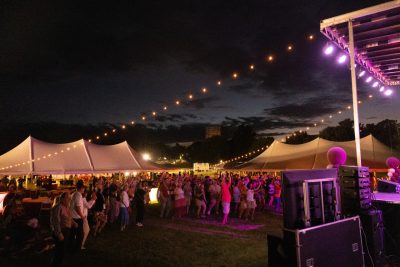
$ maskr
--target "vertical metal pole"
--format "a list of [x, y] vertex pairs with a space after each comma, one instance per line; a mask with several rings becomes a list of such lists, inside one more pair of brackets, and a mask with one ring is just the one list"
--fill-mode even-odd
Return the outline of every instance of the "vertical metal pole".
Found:
[[359, 126], [358, 105], [357, 95], [356, 76], [355, 70], [354, 47], [354, 40], [352, 24], [351, 18], [348, 22], [349, 40], [349, 46], [350, 64], [351, 74], [352, 88], [353, 108], [354, 126], [355, 140], [356, 148], [357, 166], [361, 166], [361, 159], [360, 136]]
[[310, 227], [311, 225], [311, 218], [310, 205], [309, 192], [308, 181], [306, 180], [304, 181], [303, 182], [303, 195], [304, 213], [304, 221], [305, 227]]
[[321, 211], [323, 225], [325, 222], [325, 217], [324, 196], [323, 187], [322, 185], [323, 181], [320, 181], [319, 184], [320, 195], [320, 199]]

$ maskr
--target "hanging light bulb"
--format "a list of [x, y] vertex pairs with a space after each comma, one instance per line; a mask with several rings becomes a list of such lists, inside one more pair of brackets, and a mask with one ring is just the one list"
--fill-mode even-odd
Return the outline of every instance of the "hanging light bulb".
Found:
[[327, 44], [324, 48], [324, 54], [327, 55], [331, 55], [333, 53], [334, 49], [334, 48], [333, 44], [329, 44], [331, 43]]

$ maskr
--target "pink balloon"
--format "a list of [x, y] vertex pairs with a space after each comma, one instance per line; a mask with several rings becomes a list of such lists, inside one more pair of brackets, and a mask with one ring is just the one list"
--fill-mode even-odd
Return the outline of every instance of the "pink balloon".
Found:
[[345, 163], [347, 159], [347, 154], [345, 150], [343, 148], [339, 147], [333, 147], [329, 149], [327, 153], [327, 158], [331, 165], [337, 166], [345, 164]]
[[386, 164], [388, 168], [392, 168], [395, 169], [399, 168], [400, 162], [398, 158], [394, 157], [388, 157], [386, 161]]

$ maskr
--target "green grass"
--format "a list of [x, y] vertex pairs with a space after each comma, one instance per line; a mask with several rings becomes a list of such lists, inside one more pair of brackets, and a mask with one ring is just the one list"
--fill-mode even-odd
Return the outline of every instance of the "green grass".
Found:
[[[282, 228], [282, 216], [258, 212], [255, 222], [245, 223], [236, 219], [230, 219], [228, 226], [219, 225], [219, 220], [213, 219], [202, 220], [192, 219], [161, 219], [157, 217], [158, 206], [149, 206], [145, 218], [145, 225], [142, 229], [131, 224], [124, 232], [120, 232], [117, 226], [109, 226], [98, 238], [89, 237], [86, 250], [79, 255], [66, 255], [65, 266], [84, 266], [97, 267], [106, 266], [110, 267], [133, 266], [267, 266], [267, 258], [266, 234], [270, 232], [279, 233]], [[43, 254], [18, 258], [0, 265], [5, 266], [48, 266], [52, 255], [52, 250]]]

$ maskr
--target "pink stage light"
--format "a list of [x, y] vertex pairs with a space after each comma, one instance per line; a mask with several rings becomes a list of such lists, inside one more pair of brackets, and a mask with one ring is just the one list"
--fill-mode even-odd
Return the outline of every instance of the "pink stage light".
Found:
[[381, 86], [379, 90], [379, 92], [384, 92], [385, 91], [385, 87], [383, 86]]
[[372, 87], [374, 87], [374, 88], [378, 86], [379, 85], [379, 81], [378, 83], [377, 81], [373, 83]]
[[328, 45], [324, 50], [324, 54], [326, 55], [330, 55], [332, 54], [334, 50], [334, 46], [332, 45]]
[[339, 64], [344, 64], [342, 63], [346, 62], [347, 58], [347, 56], [343, 54], [339, 56], [337, 60]]
[[391, 96], [393, 94], [393, 90], [389, 89], [384, 92], [385, 96]]
[[373, 78], [371, 77], [373, 76], [369, 76], [366, 80], [367, 83], [371, 82]]

